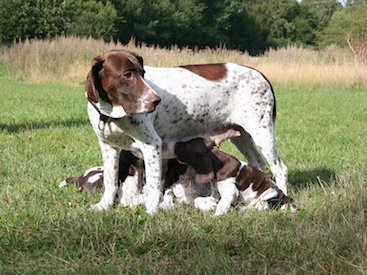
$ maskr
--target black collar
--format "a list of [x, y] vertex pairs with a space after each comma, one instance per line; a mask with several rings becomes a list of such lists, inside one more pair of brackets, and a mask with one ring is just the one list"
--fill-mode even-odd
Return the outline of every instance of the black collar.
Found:
[[[98, 124], [98, 128], [102, 131], [104, 130], [105, 124], [108, 120], [116, 119], [118, 118], [113, 118], [102, 113], [100, 110], [92, 100], [88, 98], [89, 103], [94, 107], [99, 114], [100, 116], [100, 123]], [[102, 125], [101, 123], [102, 121]]]

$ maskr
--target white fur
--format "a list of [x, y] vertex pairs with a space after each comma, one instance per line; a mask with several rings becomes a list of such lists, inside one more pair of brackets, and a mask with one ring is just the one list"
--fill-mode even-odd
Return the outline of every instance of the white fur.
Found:
[[[214, 130], [229, 124], [235, 124], [245, 129], [240, 136], [231, 139], [251, 164], [261, 169], [265, 166], [265, 161], [255, 147], [255, 142], [267, 160], [280, 188], [286, 193], [287, 177], [287, 168], [279, 158], [275, 142], [273, 116], [274, 97], [270, 84], [258, 71], [243, 66], [226, 63], [227, 75], [223, 78], [216, 81], [207, 80], [200, 76], [182, 68], [161, 68], [145, 67], [145, 80], [148, 86], [158, 94], [162, 100], [153, 113], [125, 116], [122, 111], [116, 112], [116, 117], [122, 118], [107, 121], [104, 126], [100, 128], [100, 115], [94, 107], [89, 103], [88, 112], [91, 123], [98, 138], [103, 158], [105, 171], [104, 180], [105, 191], [100, 202], [91, 206], [91, 209], [102, 210], [112, 206], [117, 189], [119, 154], [122, 149], [131, 151], [138, 157], [144, 158], [145, 164], [147, 196], [145, 205], [149, 214], [153, 215], [158, 211], [161, 198], [161, 187], [162, 158], [174, 158], [173, 145], [178, 141], [187, 141], [195, 137], [215, 139]], [[105, 113], [113, 117], [115, 108], [104, 106]]]

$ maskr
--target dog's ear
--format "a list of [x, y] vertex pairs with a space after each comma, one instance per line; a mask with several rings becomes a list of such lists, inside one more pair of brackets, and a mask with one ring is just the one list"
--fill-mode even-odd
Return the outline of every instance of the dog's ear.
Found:
[[208, 151], [205, 155], [204, 154], [200, 160], [199, 166], [195, 169], [197, 173], [196, 177], [196, 181], [201, 184], [206, 183], [210, 181], [214, 178], [217, 178], [217, 172], [223, 167], [223, 163], [222, 162], [216, 155], [211, 152], [213, 151]]
[[92, 67], [87, 76], [85, 87], [86, 92], [88, 99], [89, 99], [95, 103], [99, 102], [98, 101], [98, 98], [100, 98], [104, 101], [112, 105], [107, 95], [107, 94], [103, 88], [100, 75], [103, 75], [104, 70], [103, 69], [104, 60], [105, 60], [103, 55], [99, 55], [94, 58], [92, 62]]
[[96, 92], [96, 79], [98, 76], [98, 74], [102, 67], [103, 62], [101, 56], [98, 56], [93, 59], [92, 63], [92, 67], [87, 76], [85, 87], [86, 94], [88, 98], [89, 99], [96, 103], [98, 102], [98, 100]]
[[198, 174], [197, 172], [196, 177], [195, 179], [198, 184], [204, 184], [210, 182], [215, 176], [214, 172], [211, 172], [207, 174]]
[[139, 55], [135, 53], [132, 54], [136, 57], [142, 68], [144, 68], [144, 63], [143, 58]]
[[221, 161], [222, 165], [222, 167], [217, 170], [216, 177], [218, 181], [219, 181], [232, 177], [236, 177], [236, 176], [241, 165], [239, 161], [236, 158], [221, 151], [216, 149], [211, 150], [216, 157]]

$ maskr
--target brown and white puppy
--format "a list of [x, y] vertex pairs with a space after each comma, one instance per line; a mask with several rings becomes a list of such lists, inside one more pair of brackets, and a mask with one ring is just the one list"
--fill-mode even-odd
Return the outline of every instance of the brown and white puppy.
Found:
[[[75, 177], [69, 177], [59, 184], [60, 189], [61, 188], [71, 183], [75, 184], [79, 191], [88, 191], [86, 192], [92, 191], [96, 189], [103, 189], [104, 170], [102, 166], [98, 166], [89, 169], [84, 172], [81, 176]], [[119, 184], [120, 185], [125, 181], [128, 176], [134, 176], [136, 173], [138, 165], [138, 160], [131, 152], [122, 150], [120, 154], [120, 159], [118, 172]]]
[[[284, 209], [289, 207], [293, 213], [296, 209], [291, 199], [284, 194], [275, 184], [272, 180], [268, 178], [265, 174], [256, 168], [244, 162], [238, 160], [234, 157], [216, 149], [213, 149], [213, 143], [200, 137], [186, 142], [178, 142], [175, 146], [175, 152], [179, 161], [186, 163], [197, 171], [196, 180], [197, 183], [204, 183], [211, 181], [214, 187], [218, 192], [220, 196], [220, 200], [216, 206], [215, 216], [221, 215], [227, 213], [231, 205], [239, 203], [247, 205], [243, 208], [254, 207], [261, 210], [268, 209]], [[213, 197], [206, 198], [195, 198], [195, 207], [208, 209], [208, 205], [215, 205], [213, 201], [217, 200]]]
[[[213, 191], [210, 183], [202, 184], [198, 184], [195, 180], [196, 174], [195, 170], [187, 165], [181, 164], [174, 158], [164, 162], [163, 169], [166, 173], [162, 183], [162, 187], [164, 191], [163, 201], [160, 204], [160, 208], [169, 209], [174, 208], [176, 203], [193, 204], [196, 197], [207, 197], [211, 195]], [[139, 205], [145, 205], [148, 190], [144, 189], [145, 183], [143, 164], [141, 160], [140, 161], [128, 151], [122, 151], [120, 155], [119, 176], [119, 186], [118, 197], [116, 197], [115, 203], [119, 203], [126, 207], [134, 208]], [[90, 191], [103, 188], [103, 167], [100, 166], [91, 168], [84, 172], [81, 176], [68, 178], [59, 185], [60, 188], [65, 186], [69, 183], [74, 183], [77, 188], [81, 191]]]
[[60, 188], [65, 186], [71, 183], [75, 184], [79, 191], [91, 191], [97, 189], [101, 189], [103, 186], [103, 168], [102, 166], [98, 166], [89, 169], [82, 174], [81, 176], [77, 177], [70, 177], [64, 180], [59, 186]]

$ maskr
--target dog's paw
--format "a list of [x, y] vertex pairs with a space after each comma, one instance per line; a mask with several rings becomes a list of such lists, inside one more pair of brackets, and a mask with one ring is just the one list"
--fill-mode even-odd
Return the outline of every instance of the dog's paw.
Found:
[[213, 197], [209, 196], [210, 197], [199, 197], [195, 198], [194, 202], [194, 206], [199, 209], [203, 211], [213, 211], [215, 210], [217, 206], [218, 200]]
[[172, 191], [168, 189], [165, 193], [163, 197], [163, 201], [159, 204], [159, 208], [164, 209], [171, 209], [175, 208], [174, 202], [174, 195]]
[[89, 207], [89, 210], [94, 211], [101, 211], [106, 210], [110, 207], [108, 205], [100, 203], [96, 203], [98, 204], [94, 204]]

